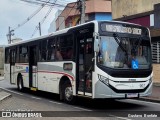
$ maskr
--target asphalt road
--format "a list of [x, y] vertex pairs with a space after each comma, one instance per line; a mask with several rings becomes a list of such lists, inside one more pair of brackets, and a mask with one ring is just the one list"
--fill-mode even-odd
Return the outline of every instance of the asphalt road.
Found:
[[[0, 88], [12, 94], [12, 97], [0, 103], [0, 110], [2, 111], [13, 110], [24, 110], [41, 111], [47, 118], [44, 119], [53, 119], [52, 116], [55, 119], [84, 119], [84, 118], [88, 120], [88, 119], [97, 120], [97, 119], [104, 120], [137, 120], [142, 119], [147, 120], [145, 119], [159, 120], [160, 115], [160, 104], [158, 103], [147, 102], [138, 100], [131, 99], [123, 100], [105, 100], [107, 99], [99, 100], [93, 100], [86, 98], [81, 98], [79, 97], [74, 105], [69, 105], [64, 103], [59, 100], [59, 96], [57, 95], [45, 92], [39, 92], [41, 91], [35, 92], [27, 90], [26, 89], [23, 93], [18, 91], [14, 85], [11, 85], [4, 80], [0, 82]], [[37, 118], [39, 119], [43, 119], [45, 118]]]

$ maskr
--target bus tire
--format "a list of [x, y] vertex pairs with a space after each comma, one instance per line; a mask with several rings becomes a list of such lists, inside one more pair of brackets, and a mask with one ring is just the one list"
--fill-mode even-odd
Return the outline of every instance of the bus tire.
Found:
[[17, 83], [17, 87], [19, 91], [23, 91], [24, 89], [22, 76], [18, 76]]
[[71, 84], [67, 82], [65, 82], [62, 87], [62, 94], [64, 102], [68, 103], [69, 104], [73, 104], [75, 101], [75, 97], [73, 95], [73, 90]]

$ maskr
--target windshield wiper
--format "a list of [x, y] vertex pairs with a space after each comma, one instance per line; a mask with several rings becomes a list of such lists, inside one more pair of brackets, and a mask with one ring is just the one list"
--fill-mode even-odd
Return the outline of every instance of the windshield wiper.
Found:
[[122, 43], [121, 40], [121, 39], [116, 32], [115, 34], [114, 32], [113, 36], [115, 39], [115, 40], [120, 47], [126, 54], [127, 56], [128, 54], [127, 50], [123, 47], [121, 43]]

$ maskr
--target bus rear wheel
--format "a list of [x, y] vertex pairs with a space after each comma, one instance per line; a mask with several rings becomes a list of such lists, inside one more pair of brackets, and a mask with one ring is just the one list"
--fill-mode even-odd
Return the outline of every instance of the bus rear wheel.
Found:
[[20, 75], [17, 80], [17, 87], [19, 91], [23, 91], [24, 90], [23, 81], [22, 77]]
[[75, 97], [73, 95], [73, 90], [71, 84], [67, 83], [64, 83], [63, 87], [62, 88], [63, 99], [66, 103], [71, 104], [73, 104], [75, 101]]

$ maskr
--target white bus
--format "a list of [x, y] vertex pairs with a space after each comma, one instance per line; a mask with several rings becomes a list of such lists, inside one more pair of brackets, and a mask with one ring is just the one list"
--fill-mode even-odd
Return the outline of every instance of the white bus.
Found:
[[152, 91], [152, 75], [151, 44], [150, 33], [148, 29], [139, 25], [124, 22], [110, 21], [92, 21], [87, 23], [52, 33], [48, 35], [32, 39], [9, 45], [5, 49], [5, 79], [9, 81], [12, 84], [16, 84], [18, 89], [21, 90], [28, 88], [35, 91], [39, 90], [59, 94], [61, 99], [68, 103], [73, 101], [76, 96], [80, 96], [89, 97], [93, 99], [98, 98], [136, 98], [150, 95]]

